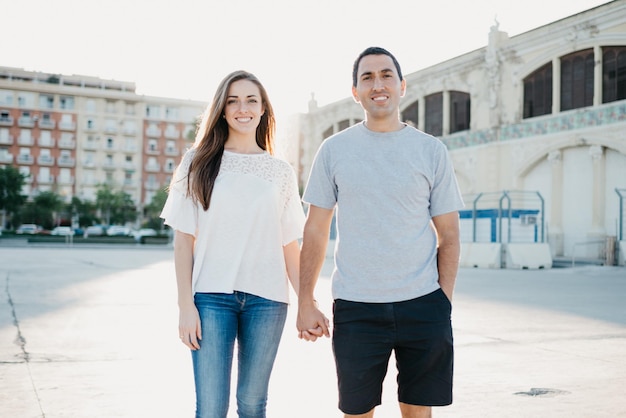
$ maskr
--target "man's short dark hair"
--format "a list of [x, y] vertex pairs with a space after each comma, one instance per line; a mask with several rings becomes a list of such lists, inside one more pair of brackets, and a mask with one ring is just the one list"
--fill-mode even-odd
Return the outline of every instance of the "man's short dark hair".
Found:
[[363, 57], [370, 55], [385, 55], [389, 56], [392, 60], [396, 68], [399, 77], [402, 82], [403, 77], [400, 65], [394, 55], [387, 50], [383, 48], [379, 47], [368, 47], [358, 56], [354, 63], [353, 68], [353, 87], [357, 87], [358, 70], [359, 64]]

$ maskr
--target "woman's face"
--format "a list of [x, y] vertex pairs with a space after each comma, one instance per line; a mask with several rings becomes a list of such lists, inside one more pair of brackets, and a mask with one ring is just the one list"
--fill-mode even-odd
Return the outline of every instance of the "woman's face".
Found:
[[224, 114], [231, 133], [250, 134], [255, 135], [262, 115], [264, 114], [264, 107], [262, 103], [261, 93], [257, 85], [251, 81], [247, 80], [239, 80], [231, 83], [227, 96]]

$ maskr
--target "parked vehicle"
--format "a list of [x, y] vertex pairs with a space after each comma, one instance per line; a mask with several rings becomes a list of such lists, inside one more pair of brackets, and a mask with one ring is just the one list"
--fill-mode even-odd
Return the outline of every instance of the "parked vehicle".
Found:
[[93, 225], [87, 227], [83, 235], [87, 237], [90, 236], [100, 236], [105, 235], [105, 228], [99, 225]]
[[17, 234], [28, 234], [33, 235], [41, 232], [43, 229], [42, 227], [35, 224], [22, 224], [17, 228], [16, 233]]
[[110, 236], [130, 236], [131, 232], [130, 228], [123, 226], [116, 225], [112, 225], [107, 229], [106, 234]]
[[136, 241], [141, 241], [142, 236], [143, 237], [152, 236], [156, 236], [158, 235], [157, 231], [151, 228], [141, 228], [141, 229], [133, 231], [132, 234], [134, 237]]
[[51, 231], [50, 235], [70, 236], [74, 235], [74, 232], [72, 228], [68, 226], [57, 226]]

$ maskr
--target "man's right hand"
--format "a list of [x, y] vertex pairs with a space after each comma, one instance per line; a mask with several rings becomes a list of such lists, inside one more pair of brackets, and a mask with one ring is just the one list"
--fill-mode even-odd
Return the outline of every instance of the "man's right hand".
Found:
[[330, 337], [329, 325], [330, 323], [329, 319], [318, 309], [317, 302], [313, 301], [311, 302], [299, 302], [297, 322], [298, 337], [307, 341], [313, 342], [323, 336]]

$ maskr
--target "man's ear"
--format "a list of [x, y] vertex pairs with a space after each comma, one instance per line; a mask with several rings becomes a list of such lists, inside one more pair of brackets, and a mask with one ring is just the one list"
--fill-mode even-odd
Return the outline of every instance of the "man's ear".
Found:
[[360, 103], [356, 89], [357, 88], [353, 86], [352, 89], [352, 93], [353, 99], [356, 103]]
[[401, 97], [404, 97], [406, 92], [406, 80], [404, 77], [403, 80], [401, 82]]

